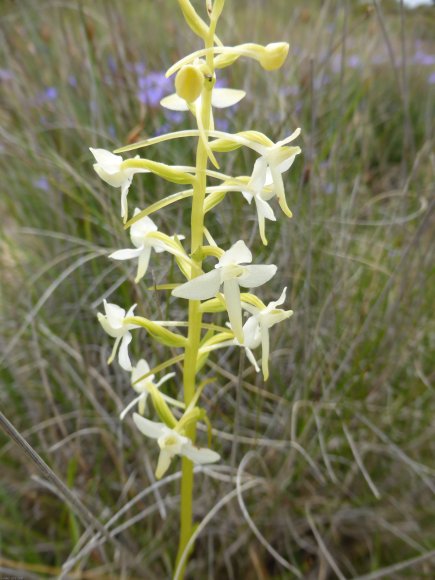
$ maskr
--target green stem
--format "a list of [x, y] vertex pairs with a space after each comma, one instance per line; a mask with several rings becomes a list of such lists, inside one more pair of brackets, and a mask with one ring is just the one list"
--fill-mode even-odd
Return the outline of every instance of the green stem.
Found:
[[[196, 178], [193, 192], [191, 218], [191, 256], [203, 245], [204, 233], [204, 201], [206, 193], [208, 156], [206, 146], [203, 140], [199, 139], [197, 148], [196, 161]], [[200, 308], [200, 301], [189, 300], [188, 332], [183, 371], [184, 401], [187, 408], [195, 395], [196, 385], [196, 367], [201, 337], [202, 315]], [[180, 527], [180, 537], [176, 563], [177, 567], [193, 532], [192, 510], [193, 506], [193, 463], [183, 456], [182, 464]], [[214, 82], [205, 80], [202, 96], [202, 105], [201, 118], [203, 126], [206, 131], [210, 129], [211, 105], [212, 90]], [[202, 273], [202, 261], [201, 252], [197, 252], [198, 257], [193, 260], [191, 275], [192, 280]], [[209, 35], [205, 43], [206, 48], [213, 46], [213, 41], [216, 23], [211, 22]], [[193, 423], [186, 430], [186, 435], [194, 442], [196, 435], [196, 427]], [[185, 568], [188, 558], [188, 554], [177, 574], [178, 580], [183, 580]], [[206, 61], [213, 75], [213, 59], [212, 55]]]

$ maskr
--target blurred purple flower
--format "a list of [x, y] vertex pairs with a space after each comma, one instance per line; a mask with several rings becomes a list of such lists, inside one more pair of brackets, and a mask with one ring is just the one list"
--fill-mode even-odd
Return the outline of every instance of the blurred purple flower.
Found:
[[300, 90], [298, 85], [287, 85], [289, 86], [284, 85], [284, 86], [280, 87], [279, 92], [282, 96], [295, 96], [299, 95]]
[[361, 67], [362, 66], [362, 62], [361, 58], [357, 55], [350, 55], [347, 60], [347, 63], [350, 68], [356, 69]]
[[229, 123], [228, 119], [222, 118], [216, 118], [215, 120], [215, 124], [216, 130], [226, 132], [228, 132], [229, 128]]
[[168, 109], [165, 109], [165, 116], [170, 123], [176, 125], [182, 123], [185, 118], [184, 114], [182, 112], [172, 111]]
[[425, 52], [422, 50], [417, 50], [414, 55], [414, 56], [413, 60], [415, 64], [418, 64], [424, 66], [431, 66], [435, 65], [435, 55], [429, 54]]
[[323, 188], [325, 194], [330, 195], [334, 192], [334, 184], [330, 182], [325, 184], [324, 184]]
[[46, 88], [41, 96], [41, 100], [44, 101], [50, 101], [48, 102], [55, 101], [58, 97], [58, 89], [55, 87], [51, 86]]
[[164, 123], [157, 128], [155, 132], [155, 136], [157, 136], [170, 132], [171, 128], [169, 124], [165, 123]]
[[330, 83], [331, 79], [328, 75], [323, 74], [318, 76], [314, 79], [313, 85], [315, 90], [319, 90]]
[[47, 178], [43, 176], [39, 176], [41, 177], [36, 178], [32, 181], [33, 185], [38, 189], [48, 192], [50, 190], [50, 186], [49, 182]]
[[114, 125], [110, 124], [107, 129], [109, 134], [112, 138], [115, 138], [116, 134], [116, 131]]
[[342, 55], [340, 54], [334, 54], [331, 59], [330, 64], [331, 71], [336, 74], [337, 74], [341, 71], [342, 65]]
[[435, 85], [435, 72], [432, 72], [428, 77], [427, 82], [428, 80], [428, 84], [433, 85]]
[[11, 80], [15, 77], [14, 76], [13, 72], [7, 69], [0, 69], [0, 81], [6, 81]]
[[77, 85], [77, 80], [75, 76], [71, 74], [68, 77], [68, 84], [72, 87], [76, 87]]
[[227, 85], [227, 81], [225, 77], [218, 77], [216, 80], [215, 84], [215, 88], [225, 88], [229, 85]]
[[149, 74], [138, 78], [138, 84], [139, 90], [137, 94], [139, 101], [144, 104], [154, 107], [158, 106], [162, 98], [173, 90], [172, 80], [165, 77], [165, 73], [161, 72], [150, 72]]
[[134, 72], [138, 75], [140, 76], [145, 74], [146, 70], [146, 67], [145, 62], [141, 61], [134, 63], [133, 68]]
[[112, 73], [113, 74], [115, 73], [117, 69], [117, 65], [115, 60], [113, 56], [111, 55], [109, 55], [107, 59], [107, 62], [109, 69]]

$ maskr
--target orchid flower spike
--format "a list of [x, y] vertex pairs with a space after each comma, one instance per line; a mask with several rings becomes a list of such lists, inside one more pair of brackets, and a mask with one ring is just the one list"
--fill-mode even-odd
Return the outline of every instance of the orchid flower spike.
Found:
[[164, 423], [154, 422], [147, 419], [138, 414], [134, 413], [133, 419], [138, 429], [146, 436], [153, 439], [156, 439], [160, 449], [160, 453], [156, 470], [156, 478], [159, 479], [164, 475], [169, 467], [172, 460], [175, 455], [185, 456], [196, 464], [203, 464], [214, 463], [220, 459], [220, 455], [216, 452], [207, 448], [199, 448], [193, 445], [192, 441], [175, 430], [167, 427]]
[[132, 400], [122, 412], [119, 419], [123, 420], [129, 411], [137, 404], [140, 416], [144, 414], [147, 400], [149, 394], [152, 389], [157, 389], [168, 380], [175, 376], [174, 372], [166, 374], [157, 382], [155, 382], [155, 375], [151, 374], [146, 378], [142, 380], [139, 380], [141, 377], [149, 373], [150, 369], [149, 365], [146, 360], [140, 359], [137, 364], [132, 370], [131, 375], [131, 384], [133, 388], [140, 395]]
[[249, 288], [255, 288], [269, 281], [275, 274], [278, 268], [274, 265], [246, 265], [252, 263], [252, 254], [244, 242], [240, 239], [221, 257], [214, 270], [199, 276], [181, 285], [173, 290], [172, 294], [177, 297], [193, 300], [207, 300], [217, 295], [222, 284], [230, 323], [236, 338], [242, 345], [244, 341], [241, 307], [240, 287]]
[[[138, 258], [138, 265], [137, 274], [135, 280], [136, 283], [140, 281], [146, 273], [148, 267], [152, 249], [158, 253], [166, 251], [173, 253], [177, 253], [175, 249], [165, 242], [165, 237], [169, 241], [173, 239], [158, 232], [158, 229], [154, 222], [147, 215], [131, 225], [130, 232], [131, 240], [136, 249], [124, 249], [113, 252], [109, 257], [116, 260], [126, 260]], [[134, 214], [135, 216], [140, 213], [140, 209], [136, 208]], [[178, 239], [184, 239], [184, 236], [177, 236]]]
[[291, 317], [294, 311], [290, 310], [283, 310], [276, 307], [280, 305], [285, 301], [287, 288], [284, 288], [278, 300], [271, 302], [263, 308], [259, 308], [247, 302], [243, 302], [243, 308], [252, 314], [252, 315], [244, 325], [245, 341], [253, 349], [261, 343], [262, 349], [262, 368], [264, 379], [267, 380], [269, 376], [269, 368], [268, 363], [270, 348], [269, 329], [278, 323]]
[[96, 161], [93, 167], [96, 172], [101, 179], [110, 185], [117, 188], [121, 188], [121, 216], [126, 223], [128, 215], [127, 195], [135, 173], [146, 173], [150, 171], [143, 168], [130, 168], [122, 169], [123, 158], [119, 155], [116, 155], [104, 149], [99, 149], [89, 148]]
[[119, 348], [118, 360], [120, 365], [124, 370], [131, 371], [132, 367], [128, 351], [128, 346], [132, 339], [131, 330], [139, 327], [137, 325], [126, 323], [125, 319], [132, 316], [135, 308], [136, 304], [131, 307], [127, 312], [115, 304], [109, 303], [104, 299], [104, 306], [105, 314], [98, 313], [98, 320], [105, 331], [110, 336], [116, 339], [113, 348], [111, 355], [108, 360], [108, 365], [113, 361]]

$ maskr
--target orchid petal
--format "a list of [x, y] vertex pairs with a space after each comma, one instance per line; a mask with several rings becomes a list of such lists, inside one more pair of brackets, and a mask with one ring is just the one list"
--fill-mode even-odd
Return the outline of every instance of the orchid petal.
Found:
[[114, 325], [115, 321], [121, 325], [122, 325], [122, 321], [125, 316], [125, 310], [119, 306], [113, 303], [109, 303], [104, 299], [104, 307], [105, 313], [110, 323]]
[[283, 304], [286, 298], [286, 295], [287, 287], [284, 287], [284, 288], [280, 296], [276, 301], [272, 301], [269, 305], [270, 308], [273, 309]]
[[124, 172], [120, 171], [120, 169], [115, 170], [109, 173], [106, 169], [98, 164], [94, 164], [93, 167], [98, 176], [106, 183], [111, 186], [117, 188], [121, 187], [125, 183], [128, 178]]
[[226, 108], [234, 105], [241, 101], [246, 95], [245, 91], [241, 90], [225, 88], [214, 88], [212, 92], [212, 106], [218, 108]]
[[122, 156], [116, 155], [104, 149], [100, 148], [89, 148], [97, 163], [108, 175], [114, 175], [120, 171], [120, 166], [123, 161]]
[[296, 154], [294, 154], [285, 159], [275, 167], [282, 173], [288, 171], [294, 162], [295, 158], [296, 158]]
[[162, 449], [159, 455], [158, 462], [155, 474], [157, 479], [161, 479], [161, 477], [165, 474], [169, 467], [173, 457], [173, 454], [165, 449]]
[[260, 370], [254, 355], [251, 349], [250, 348], [245, 346], [245, 350], [247, 357], [249, 361], [254, 367], [255, 371], [258, 373]]
[[122, 335], [118, 336], [117, 336], [114, 343], [111, 354], [107, 362], [110, 364], [112, 363], [116, 355], [118, 348], [119, 345], [122, 339]]
[[232, 279], [224, 281], [224, 293], [230, 324], [235, 336], [240, 343], [243, 344], [244, 340], [242, 325], [242, 316], [239, 284], [237, 279]]
[[126, 249], [118, 250], [109, 255], [109, 258], [117, 260], [127, 260], [139, 257], [141, 254], [143, 250], [143, 245], [142, 247], [133, 249]]
[[172, 94], [165, 97], [160, 101], [160, 105], [170, 110], [175, 111], [185, 111], [190, 110], [185, 100], [180, 97], [175, 93]]
[[120, 414], [120, 420], [123, 421], [123, 420], [128, 413], [135, 405], [139, 403], [139, 405], [140, 409], [145, 407], [146, 400], [149, 394], [145, 391], [131, 401]]
[[299, 128], [297, 128], [290, 136], [276, 143], [276, 145], [280, 147], [286, 145], [297, 138], [300, 134], [301, 133], [301, 129]]
[[261, 343], [261, 339], [260, 326], [258, 322], [256, 315], [249, 317], [243, 326], [244, 341], [244, 345], [248, 348], [253, 349], [257, 348]]
[[269, 333], [268, 329], [263, 326], [261, 328], [262, 357], [262, 368], [264, 380], [267, 380], [269, 376], [269, 368], [268, 363], [270, 347]]
[[120, 337], [120, 329], [117, 329], [112, 326], [108, 321], [106, 316], [98, 312], [97, 316], [100, 323], [103, 329], [107, 334], [113, 338], [117, 338]]
[[172, 372], [164, 375], [155, 385], [158, 388], [164, 383], [175, 376], [176, 376], [176, 373]]
[[127, 197], [130, 185], [131, 185], [132, 180], [132, 176], [131, 176], [121, 184], [121, 219], [122, 217], [125, 223], [127, 221], [128, 213], [128, 206]]
[[255, 196], [255, 200], [256, 204], [260, 236], [263, 244], [268, 246], [265, 230], [265, 219], [276, 221], [275, 215], [272, 209], [267, 202], [262, 199], [258, 196]]
[[193, 300], [205, 300], [214, 297], [218, 292], [221, 284], [220, 277], [220, 272], [217, 270], [213, 270], [181, 285], [176, 288], [172, 291], [172, 295], [178, 297]]
[[181, 454], [190, 459], [193, 463], [198, 464], [204, 464], [213, 463], [220, 460], [220, 455], [216, 452], [210, 449], [206, 448], [201, 448], [194, 446], [191, 444], [187, 444], [181, 449]]
[[119, 363], [122, 368], [127, 371], [131, 371], [133, 367], [130, 360], [128, 352], [128, 347], [133, 338], [131, 333], [127, 331], [122, 338], [119, 349], [118, 358]]
[[251, 178], [249, 183], [249, 187], [255, 191], [260, 192], [263, 188], [266, 182], [267, 174], [267, 160], [263, 157], [259, 157], [255, 162]]
[[241, 190], [241, 192], [246, 201], [247, 201], [250, 205], [254, 196], [253, 194], [245, 190]]
[[260, 286], [268, 281], [276, 274], [277, 268], [275, 265], [254, 265], [250, 266], [245, 266], [245, 273], [243, 274], [237, 279], [239, 284], [244, 287], [250, 288], [254, 288]]
[[255, 196], [255, 201], [257, 206], [257, 210], [258, 216], [264, 218], [268, 219], [272, 221], [276, 221], [276, 218], [273, 210], [267, 201], [258, 196]]
[[163, 423], [155, 422], [149, 420], [134, 412], [133, 417], [134, 422], [139, 430], [146, 436], [153, 439], [157, 439], [161, 437], [165, 433], [166, 427]]
[[147, 245], [141, 252], [139, 256], [137, 274], [135, 280], [136, 283], [142, 279], [146, 272], [148, 268], [151, 252], [151, 248]]
[[[138, 304], [135, 304], [130, 307], [125, 316], [125, 318], [126, 318], [130, 317], [134, 315], [134, 310], [136, 309], [137, 305]], [[128, 327], [133, 328], [138, 328], [138, 326], [136, 325], [131, 325]]]
[[[148, 234], [152, 232], [158, 231], [157, 226], [149, 216], [145, 216], [132, 224], [130, 232], [131, 239], [134, 245], [138, 247], [143, 244], [143, 239]], [[134, 212], [134, 216], [141, 212], [137, 207]]]
[[250, 263], [252, 262], [252, 253], [246, 245], [244, 241], [240, 240], [233, 244], [228, 251], [226, 251], [215, 267], [217, 268], [231, 265], [235, 264]]

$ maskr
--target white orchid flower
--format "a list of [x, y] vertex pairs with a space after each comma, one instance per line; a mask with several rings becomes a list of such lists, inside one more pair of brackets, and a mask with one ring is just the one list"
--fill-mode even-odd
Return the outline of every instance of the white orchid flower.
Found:
[[128, 212], [127, 195], [135, 173], [148, 173], [148, 169], [138, 168], [132, 168], [122, 169], [121, 166], [123, 159], [120, 155], [116, 155], [104, 149], [99, 149], [89, 148], [96, 161], [93, 167], [96, 172], [101, 179], [113, 187], [117, 188], [121, 188], [121, 216], [125, 222], [128, 216]]
[[[234, 135], [230, 138], [238, 143], [249, 147], [261, 155], [255, 162], [250, 184], [258, 191], [262, 191], [265, 186], [270, 185], [274, 186], [269, 197], [264, 195], [256, 196], [256, 203], [259, 199], [267, 201], [276, 195], [282, 210], [288, 217], [292, 217], [292, 213], [287, 204], [282, 174], [289, 170], [293, 163], [296, 157], [302, 150], [298, 147], [288, 147], [287, 145], [299, 136], [301, 130], [298, 128], [287, 138], [276, 143], [265, 144], [243, 136]], [[271, 209], [267, 207], [260, 203], [257, 203], [257, 210], [260, 205], [259, 218], [261, 213], [264, 217], [271, 216]], [[266, 219], [273, 219], [272, 216]]]
[[193, 300], [206, 300], [216, 296], [222, 284], [231, 327], [238, 341], [242, 344], [244, 340], [241, 308], [240, 287], [249, 288], [255, 288], [269, 281], [275, 274], [278, 268], [274, 265], [246, 265], [252, 263], [252, 254], [244, 242], [240, 239], [221, 257], [214, 270], [199, 276], [181, 285], [172, 291], [173, 296]]
[[294, 311], [290, 310], [283, 310], [276, 307], [280, 305], [285, 301], [287, 288], [284, 288], [278, 300], [270, 302], [268, 305], [261, 309], [249, 303], [243, 302], [243, 308], [252, 314], [243, 327], [245, 335], [245, 343], [251, 348], [255, 348], [261, 344], [262, 348], [262, 368], [264, 379], [267, 380], [269, 375], [269, 368], [268, 364], [270, 348], [269, 329], [278, 323], [291, 317]]
[[171, 429], [163, 423], [155, 422], [149, 420], [134, 412], [133, 420], [140, 431], [149, 438], [156, 439], [160, 449], [160, 453], [156, 471], [156, 478], [159, 479], [164, 475], [169, 467], [172, 460], [175, 455], [185, 456], [196, 464], [203, 464], [214, 463], [220, 459], [220, 455], [216, 452], [207, 448], [199, 448], [193, 445], [190, 439], [178, 433], [175, 429]]
[[[130, 232], [131, 240], [136, 249], [124, 249], [113, 252], [109, 257], [116, 260], [121, 260], [138, 259], [138, 265], [137, 274], [135, 280], [136, 283], [143, 278], [147, 271], [152, 250], [158, 253], [166, 251], [173, 253], [178, 253], [174, 248], [164, 242], [164, 234], [154, 235], [159, 230], [153, 221], [147, 215], [131, 225]], [[141, 210], [137, 207], [133, 215], [136, 216]], [[176, 236], [180, 239], [184, 239], [184, 236]], [[173, 239], [168, 237], [168, 240]]]
[[127, 312], [122, 308], [113, 303], [109, 303], [104, 299], [104, 306], [105, 314], [98, 313], [98, 320], [107, 334], [115, 339], [114, 347], [108, 361], [108, 365], [113, 361], [119, 348], [118, 360], [120, 365], [124, 370], [131, 371], [132, 367], [128, 352], [128, 346], [132, 339], [131, 330], [139, 327], [137, 325], [126, 323], [125, 319], [132, 316], [135, 308], [136, 304], [131, 307]]
[[149, 373], [150, 369], [149, 365], [145, 359], [140, 359], [137, 364], [132, 370], [131, 375], [131, 384], [133, 388], [140, 395], [132, 400], [122, 412], [120, 415], [121, 422], [127, 414], [134, 406], [138, 405], [138, 410], [140, 415], [144, 415], [147, 399], [151, 389], [157, 388], [176, 375], [174, 372], [166, 374], [157, 382], [155, 382], [155, 375], [151, 374], [146, 378], [142, 380], [139, 380], [141, 377]]
[[268, 244], [265, 232], [265, 219], [276, 221], [275, 213], [268, 202], [276, 194], [270, 187], [273, 183], [271, 172], [268, 167], [264, 177], [263, 164], [258, 162], [262, 159], [258, 159], [254, 165], [253, 173], [246, 189], [241, 191], [244, 197], [250, 204], [254, 198], [256, 207], [260, 236], [264, 245]]

